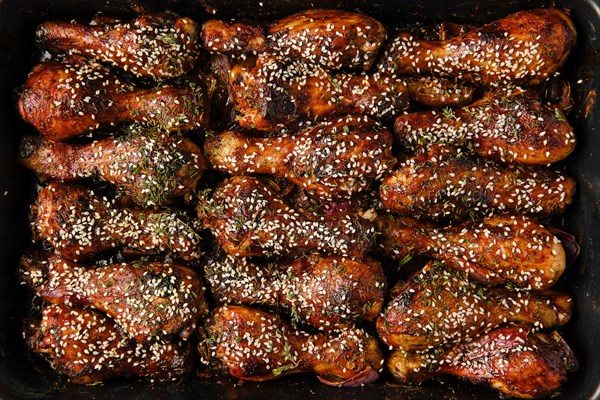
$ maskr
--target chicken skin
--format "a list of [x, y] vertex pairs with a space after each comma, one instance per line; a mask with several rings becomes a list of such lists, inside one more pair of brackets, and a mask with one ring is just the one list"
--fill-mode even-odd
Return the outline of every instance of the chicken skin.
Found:
[[22, 283], [26, 284], [44, 301], [55, 304], [95, 308], [114, 320], [116, 324], [131, 337], [140, 342], [154, 340], [161, 335], [179, 334], [182, 338], [188, 338], [196, 326], [196, 321], [202, 316], [208, 313], [201, 280], [192, 269], [177, 265], [153, 262], [125, 263], [96, 268], [79, 265], [56, 256], [51, 255], [43, 258], [24, 257], [21, 262], [20, 274]]
[[352, 74], [342, 73], [332, 74], [320, 67], [306, 64], [300, 61], [281, 60], [273, 58], [261, 58], [254, 67], [250, 68], [239, 65], [233, 67], [230, 76], [230, 86], [235, 98], [235, 108], [239, 125], [244, 128], [272, 132], [290, 128], [293, 124], [306, 119], [322, 119], [332, 115], [355, 114], [364, 114], [376, 118], [391, 116], [408, 107], [408, 94], [406, 82], [398, 78], [373, 74]]
[[561, 336], [555, 331], [549, 334], [540, 332], [532, 333], [528, 327], [519, 325], [509, 325], [494, 330], [478, 337], [470, 342], [456, 345], [446, 350], [437, 349], [428, 353], [405, 352], [401, 350], [394, 350], [385, 362], [393, 376], [402, 383], [419, 383], [436, 375], [448, 374], [467, 379], [474, 383], [487, 385], [498, 391], [503, 397], [538, 398], [550, 395], [566, 382], [568, 373], [578, 369], [578, 363], [572, 351]]
[[153, 212], [117, 207], [113, 200], [97, 195], [91, 190], [70, 184], [51, 183], [40, 191], [37, 202], [33, 210], [33, 225], [34, 238], [46, 241], [53, 246], [56, 253], [69, 260], [78, 261], [115, 248], [124, 248], [144, 254], [151, 254], [157, 252], [172, 252], [187, 260], [199, 257], [199, 236], [185, 221], [183, 216], [171, 211]]
[[396, 138], [403, 147], [412, 151], [433, 144], [446, 144], [456, 146], [468, 146], [475, 153], [481, 156], [490, 158], [496, 161], [535, 165], [545, 165], [565, 159], [574, 149], [576, 141], [573, 130], [557, 105], [543, 104], [538, 94], [532, 91], [509, 90], [490, 93], [482, 99], [468, 106], [455, 109], [446, 109], [442, 112], [436, 111], [425, 111], [406, 114], [396, 118], [394, 129]]
[[386, 31], [380, 22], [370, 17], [358, 13], [339, 10], [323, 10], [315, 9], [300, 12], [279, 20], [270, 26], [268, 40], [274, 53], [286, 58], [299, 59], [331, 69], [338, 69], [346, 67], [368, 70], [374, 62], [381, 46], [386, 38]]
[[288, 205], [271, 189], [254, 177], [237, 176], [224, 181], [214, 192], [211, 199], [201, 202], [198, 207], [199, 217], [204, 221], [204, 226], [211, 229], [218, 243], [231, 255], [238, 257], [265, 256], [282, 256], [312, 250], [318, 250], [328, 253], [359, 258], [364, 257], [373, 246], [375, 239], [375, 229], [371, 222], [359, 216], [349, 214], [332, 219], [324, 215], [315, 215], [302, 214]]
[[118, 124], [136, 122], [161, 130], [187, 130], [206, 126], [208, 114], [208, 102], [204, 88], [195, 84], [185, 87], [163, 86], [151, 89], [139, 89], [120, 81], [112, 72], [96, 61], [86, 60], [81, 57], [72, 57], [66, 62], [48, 61], [38, 65], [31, 71], [24, 86], [18, 105], [21, 116], [47, 138], [51, 140], [60, 141], [86, 134], [97, 129], [110, 127]]
[[442, 219], [459, 220], [469, 215], [473, 216], [494, 213], [521, 213], [537, 217], [545, 217], [563, 212], [566, 206], [571, 203], [576, 184], [574, 180], [553, 170], [538, 166], [522, 166], [512, 165], [504, 166], [465, 152], [461, 149], [443, 145], [434, 145], [417, 153], [400, 164], [397, 170], [383, 179], [380, 188], [380, 196], [384, 206], [388, 209], [403, 215], [436, 220]]
[[191, 70], [197, 63], [199, 56], [199, 29], [196, 23], [188, 18], [177, 18], [173, 13], [166, 13], [142, 15], [128, 22], [114, 21], [115, 22], [97, 21], [92, 24], [84, 24], [72, 22], [46, 21], [39, 26], [36, 33], [38, 44], [44, 49], [54, 53], [83, 54], [105, 62], [140, 77], [148, 77], [156, 79], [166, 79], [180, 76]]
[[311, 194], [328, 199], [339, 199], [348, 198], [355, 193], [369, 189], [374, 179], [380, 179], [396, 162], [392, 154], [393, 137], [383, 126], [367, 117], [357, 116], [345, 116], [321, 122], [306, 128], [295, 134], [268, 138], [257, 138], [246, 136], [236, 131], [229, 131], [208, 137], [205, 143], [205, 152], [209, 165], [214, 169], [232, 174], [266, 173], [285, 178], [307, 190]]
[[576, 42], [576, 32], [572, 22], [564, 11], [554, 8], [521, 11], [449, 40], [437, 41], [421, 40], [408, 33], [400, 33], [393, 41], [384, 54], [381, 69], [384, 73], [442, 75], [485, 85], [498, 85], [505, 86], [510, 83], [537, 84], [552, 76], [565, 61]]
[[201, 41], [204, 49], [213, 54], [224, 54], [232, 56], [239, 56], [251, 54], [257, 55], [265, 50], [266, 46], [266, 36], [263, 28], [257, 24], [239, 21], [207, 20], [202, 24]]
[[231, 22], [211, 20], [205, 22], [202, 31], [202, 43], [209, 52], [238, 56], [244, 54], [263, 54], [281, 59], [296, 60], [330, 69], [353, 68], [367, 70], [372, 66], [386, 37], [386, 30], [379, 21], [362, 14], [339, 10], [323, 10], [318, 9], [299, 12], [274, 22], [265, 31], [257, 24], [235, 21]]
[[21, 143], [18, 162], [37, 173], [42, 180], [51, 180], [72, 181], [92, 177], [97, 177], [114, 185], [129, 195], [137, 204], [148, 207], [169, 205], [176, 197], [189, 196], [193, 192], [204, 170], [204, 160], [201, 149], [189, 139], [158, 134], [152, 135], [100, 139], [88, 144], [72, 144], [56, 142], [36, 136], [25, 136]]
[[411, 102], [434, 108], [463, 106], [472, 102], [475, 91], [475, 87], [471, 84], [450, 79], [430, 76], [412, 76], [407, 79], [408, 90]]
[[42, 309], [42, 319], [25, 325], [25, 337], [29, 348], [34, 352], [43, 355], [50, 363], [54, 369], [75, 383], [90, 384], [115, 377], [134, 376], [163, 380], [184, 378], [192, 371], [192, 354], [191, 349], [179, 341], [160, 340], [146, 343], [140, 343], [124, 335], [111, 319], [96, 311], [58, 305], [50, 305]]
[[571, 316], [572, 298], [566, 293], [542, 293], [512, 290], [501, 287], [486, 288], [468, 279], [467, 274], [447, 268], [443, 263], [429, 262], [424, 269], [398, 285], [392, 291], [393, 297], [377, 322], [378, 335], [388, 346], [409, 351], [424, 350], [442, 346], [449, 346], [455, 343], [471, 341], [474, 337], [485, 333], [508, 322], [524, 324], [541, 329], [552, 328], [566, 324]]
[[509, 283], [525, 289], [544, 290], [553, 286], [566, 268], [566, 254], [559, 238], [548, 229], [533, 219], [523, 216], [500, 215], [485, 218], [480, 222], [469, 221], [459, 225], [440, 228], [411, 219], [385, 215], [378, 218], [377, 225], [381, 234], [381, 247], [388, 255], [399, 260], [416, 255], [427, 255], [443, 261], [447, 266], [469, 274], [471, 278], [488, 285], [503, 283]]
[[202, 363], [215, 372], [224, 372], [242, 380], [259, 382], [278, 378], [285, 375], [302, 372], [314, 372], [322, 383], [334, 386], [358, 386], [375, 381], [384, 362], [376, 339], [359, 329], [344, 330], [334, 334], [311, 334], [295, 329], [275, 315], [243, 306], [222, 306], [215, 309], [212, 316], [201, 331], [199, 349]]
[[271, 263], [264, 265], [226, 255], [209, 260], [204, 266], [205, 277], [208, 281], [212, 295], [218, 304], [256, 304], [282, 310], [291, 315], [293, 324], [306, 324], [318, 329], [327, 331], [351, 328], [355, 323], [364, 320], [374, 320], [380, 312], [385, 294], [386, 280], [379, 262], [371, 259], [357, 260], [345, 257], [313, 254], [287, 263]]

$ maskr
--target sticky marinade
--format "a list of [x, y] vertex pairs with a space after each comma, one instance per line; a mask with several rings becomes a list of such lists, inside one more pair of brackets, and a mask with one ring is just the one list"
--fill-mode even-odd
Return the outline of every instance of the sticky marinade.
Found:
[[361, 386], [390, 378], [409, 386], [445, 373], [491, 387], [506, 397], [537, 398], [553, 394], [578, 366], [573, 353], [558, 331], [570, 320], [574, 300], [561, 286], [561, 278], [579, 250], [572, 236], [553, 227], [547, 217], [560, 215], [573, 200], [577, 184], [560, 167], [577, 144], [568, 114], [571, 102], [566, 80], [557, 99], [555, 78], [576, 42], [576, 32], [566, 10], [543, 8], [521, 11], [484, 25], [387, 26], [363, 13], [339, 10], [306, 10], [275, 21], [219, 20], [196, 21], [170, 12], [140, 15], [127, 21], [97, 14], [91, 21], [46, 21], [37, 28], [36, 41], [47, 57], [32, 69], [21, 89], [17, 109], [37, 132], [24, 135], [17, 158], [36, 175], [40, 188], [31, 210], [32, 244], [20, 262], [19, 278], [34, 294], [32, 313], [23, 326], [27, 345], [70, 381], [89, 384], [115, 377], [136, 376], [155, 380], [201, 378], [263, 382], [299, 372], [333, 387]]

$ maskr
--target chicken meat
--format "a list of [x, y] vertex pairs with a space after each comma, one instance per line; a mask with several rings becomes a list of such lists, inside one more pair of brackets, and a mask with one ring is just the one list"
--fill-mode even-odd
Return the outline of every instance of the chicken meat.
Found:
[[158, 252], [172, 252], [187, 260], [197, 258], [200, 254], [198, 233], [186, 223], [185, 216], [173, 211], [149, 211], [118, 207], [114, 200], [97, 194], [92, 190], [70, 184], [50, 183], [39, 192], [37, 203], [33, 208], [33, 220], [32, 225], [35, 239], [44, 240], [53, 246], [56, 253], [67, 259], [75, 261], [90, 258], [100, 253], [114, 249], [123, 248], [143, 254], [150, 254]]
[[200, 317], [208, 313], [208, 309], [201, 280], [192, 269], [179, 265], [141, 260], [131, 263], [124, 263], [98, 267], [79, 265], [54, 255], [25, 257], [22, 259], [20, 273], [22, 283], [26, 284], [43, 300], [50, 303], [81, 307], [91, 307], [102, 312], [114, 320], [116, 325], [139, 342], [154, 340], [162, 335], [178, 335], [186, 339], [192, 334]]
[[491, 213], [521, 213], [537, 217], [545, 217], [561, 213], [571, 203], [576, 184], [575, 180], [549, 168], [538, 166], [502, 165], [447, 145], [435, 145], [420, 151], [402, 162], [395, 171], [382, 180], [380, 188], [381, 201], [385, 207], [401, 215], [436, 220], [442, 219], [459, 220], [469, 216], [474, 217]]
[[238, 257], [261, 256], [281, 256], [311, 250], [320, 250], [327, 253], [363, 258], [374, 246], [376, 233], [372, 222], [357, 215], [349, 214], [332, 219], [325, 215], [301, 213], [288, 205], [271, 189], [254, 177], [236, 176], [225, 181], [215, 189], [210, 199], [201, 200], [197, 208], [199, 216], [204, 221], [204, 226], [211, 229], [218, 243], [231, 255]]
[[260, 305], [283, 311], [290, 315], [294, 325], [309, 325], [320, 330], [327, 331], [350, 328], [364, 320], [373, 320], [378, 316], [383, 304], [386, 286], [386, 279], [380, 263], [372, 259], [357, 260], [347, 257], [312, 254], [287, 263], [277, 263], [259, 264], [246, 259], [223, 255], [209, 259], [203, 267], [212, 295], [218, 304], [239, 304]]
[[228, 131], [208, 137], [205, 143], [205, 152], [209, 166], [214, 169], [236, 175], [242, 175], [252, 173], [263, 173], [285, 178], [307, 190], [311, 194], [328, 199], [348, 198], [355, 193], [368, 190], [374, 180], [379, 179], [394, 165], [396, 160], [392, 155], [393, 137], [383, 126], [365, 116], [344, 116], [317, 123], [290, 135], [267, 138], [258, 138], [245, 135], [237, 131]]
[[553, 286], [561, 276], [567, 266], [567, 255], [559, 237], [552, 231], [532, 218], [518, 215], [500, 215], [488, 217], [480, 221], [468, 221], [462, 224], [439, 227], [407, 217], [399, 217], [391, 215], [378, 216], [377, 226], [381, 235], [380, 246], [386, 254], [396, 259], [401, 260], [418, 255], [426, 255], [442, 261], [450, 267], [469, 274], [471, 278], [488, 285], [504, 283], [531, 290], [544, 290]]
[[278, 378], [292, 373], [307, 372], [314, 372], [322, 383], [334, 386], [359, 386], [373, 382], [378, 378], [384, 361], [377, 340], [360, 329], [347, 329], [334, 334], [311, 334], [297, 330], [275, 315], [251, 308], [233, 305], [217, 307], [201, 331], [199, 349], [201, 361], [213, 373], [227, 373], [240, 380], [259, 382]]

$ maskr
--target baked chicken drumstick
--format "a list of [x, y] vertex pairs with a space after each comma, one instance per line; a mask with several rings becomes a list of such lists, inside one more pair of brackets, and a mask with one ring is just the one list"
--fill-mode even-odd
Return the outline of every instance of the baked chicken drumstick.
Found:
[[199, 349], [202, 363], [215, 370], [228, 373], [238, 379], [249, 381], [264, 381], [299, 372], [314, 372], [321, 382], [334, 386], [357, 386], [370, 383], [376, 380], [384, 361], [376, 339], [359, 329], [344, 330], [334, 334], [310, 334], [295, 329], [274, 315], [244, 306], [222, 306], [215, 309], [211, 317], [201, 331]]
[[383, 179], [380, 188], [380, 197], [385, 207], [400, 214], [420, 218], [457, 220], [465, 217], [470, 213], [474, 215], [488, 214], [492, 212], [519, 213], [540, 217], [561, 213], [571, 201], [575, 190], [575, 181], [555, 171], [540, 166], [520, 166], [514, 165], [504, 166], [465, 152], [460, 149], [442, 145], [434, 145], [417, 153], [400, 164], [397, 170]]
[[136, 122], [166, 131], [187, 130], [205, 126], [208, 116], [206, 92], [200, 85], [192, 84], [186, 87], [163, 86], [151, 89], [139, 89], [120, 81], [111, 71], [96, 61], [86, 59], [80, 57], [70, 57], [67, 62], [47, 61], [33, 68], [24, 86], [18, 105], [22, 117], [37, 128], [48, 139], [59, 141], [86, 134], [96, 129], [109, 127], [118, 124]]
[[483, 283], [491, 285], [507, 282], [522, 288], [537, 290], [548, 289], [554, 285], [565, 269], [567, 261], [565, 251], [558, 237], [534, 219], [523, 216], [500, 215], [488, 217], [479, 222], [466, 222], [459, 225], [440, 228], [406, 217], [396, 217], [389, 215], [378, 216], [377, 225], [381, 234], [381, 247], [391, 257], [401, 260], [408, 256], [427, 255], [443, 261], [447, 266], [469, 274], [473, 278]]
[[446, 350], [437, 349], [427, 353], [406, 352], [399, 350], [393, 351], [386, 361], [387, 366], [394, 377], [403, 383], [418, 383], [437, 375], [448, 374], [467, 379], [476, 384], [484, 384], [498, 390], [502, 395], [524, 398], [537, 398], [550, 395], [567, 381], [567, 373], [578, 369], [578, 363], [572, 351], [561, 336], [555, 331], [549, 334], [540, 332], [532, 333], [527, 326], [517, 325], [510, 325], [493, 330], [467, 343], [460, 343]]
[[132, 337], [141, 342], [155, 339], [162, 335], [176, 334], [184, 338], [189, 337], [196, 326], [196, 321], [202, 316], [208, 313], [201, 280], [192, 269], [178, 265], [152, 262], [125, 263], [96, 268], [79, 265], [56, 256], [50, 256], [44, 259], [33, 257], [22, 258], [20, 274], [22, 282], [26, 284], [42, 299], [50, 303], [91, 307], [101, 311], [114, 320], [116, 324]]
[[505, 85], [512, 82], [531, 84], [539, 84], [554, 74], [565, 61], [576, 41], [576, 32], [572, 22], [564, 11], [554, 8], [547, 8], [519, 12], [462, 35], [443, 41], [431, 41], [421, 40], [408, 33], [401, 33], [394, 40], [383, 56], [384, 61], [381, 65], [381, 70], [388, 73], [409, 74], [421, 74], [449, 76], [486, 85], [496, 84]]
[[255, 67], [249, 68], [237, 65], [232, 68], [230, 76], [230, 84], [234, 97], [237, 122], [244, 128], [266, 131], [277, 131], [290, 128], [294, 123], [306, 119], [321, 119], [331, 115], [352, 114], [364, 114], [378, 118], [394, 115], [408, 106], [408, 94], [406, 82], [398, 78], [373, 74], [348, 74], [344, 73], [332, 74], [322, 68], [299, 61], [282, 60], [273, 58], [260, 58]]
[[75, 260], [89, 258], [99, 253], [116, 248], [124, 248], [143, 253], [149, 253], [170, 251], [175, 253], [185, 260], [199, 257], [199, 238], [195, 231], [186, 224], [177, 213], [169, 211], [157, 212], [143, 211], [116, 207], [113, 201], [95, 194], [92, 190], [69, 184], [51, 183], [40, 191], [37, 202], [33, 210], [33, 229], [35, 238], [45, 240], [54, 247], [56, 253], [69, 260]]
[[142, 15], [129, 22], [114, 21], [116, 22], [96, 21], [92, 24], [84, 24], [69, 22], [48, 21], [41, 24], [36, 31], [38, 43], [42, 48], [55, 53], [78, 53], [93, 57], [141, 77], [149, 77], [159, 79], [173, 78], [182, 75], [192, 69], [199, 59], [199, 27], [190, 18], [177, 18], [173, 13], [166, 13]]
[[192, 371], [192, 350], [180, 342], [161, 340], [144, 343], [137, 342], [123, 334], [113, 321], [99, 312], [61, 305], [51, 305], [42, 309], [42, 319], [25, 325], [25, 337], [29, 348], [34, 352], [43, 355], [59, 373], [68, 376], [71, 381], [78, 383], [89, 384], [115, 377], [130, 376], [138, 376], [161, 380], [183, 378]]
[[37, 136], [27, 136], [21, 141], [19, 160], [21, 164], [34, 171], [44, 180], [54, 180], [69, 181], [92, 177], [98, 177], [122, 189], [138, 204], [145, 206], [163, 206], [171, 203], [175, 198], [191, 194], [200, 178], [204, 168], [204, 161], [201, 149], [188, 139], [164, 135], [138, 136], [101, 139], [88, 144], [70, 144], [51, 141]]
[[238, 257], [281, 255], [311, 250], [319, 250], [329, 253], [360, 258], [364, 257], [374, 244], [375, 230], [371, 222], [359, 216], [350, 214], [333, 219], [317, 214], [313, 216], [302, 214], [286, 204], [275, 192], [253, 177], [237, 176], [224, 181], [214, 192], [211, 199], [200, 203], [198, 207], [198, 215], [204, 222], [205, 227], [212, 229], [217, 241], [229, 254]]
[[575, 148], [575, 137], [573, 131], [563, 114], [556, 105], [543, 104], [538, 94], [532, 91], [515, 90], [490, 92], [482, 99], [466, 107], [436, 111], [424, 111], [400, 115], [395, 122], [394, 129], [398, 142], [407, 149], [413, 150], [434, 144], [447, 144], [457, 146], [470, 146], [473, 152], [483, 157], [487, 157], [497, 161], [545, 165], [565, 159]]
[[383, 126], [367, 117], [357, 116], [345, 116], [318, 123], [295, 134], [269, 138], [255, 138], [246, 136], [236, 131], [229, 131], [208, 137], [205, 143], [205, 153], [209, 164], [214, 169], [232, 174], [265, 173], [285, 178], [318, 196], [331, 199], [346, 198], [357, 192], [367, 190], [374, 179], [380, 179], [395, 162], [392, 152], [393, 137]]
[[226, 255], [209, 259], [204, 268], [205, 276], [209, 283], [211, 293], [218, 304], [257, 304], [281, 309], [290, 314], [294, 323], [307, 324], [320, 330], [334, 330], [352, 327], [355, 322], [375, 319], [381, 310], [385, 293], [386, 280], [379, 262], [371, 259], [357, 260], [346, 257], [313, 255], [299, 258], [289, 263], [271, 263], [264, 265]]
[[419, 272], [415, 274], [405, 282], [398, 284], [392, 291], [392, 298], [377, 323], [378, 335], [388, 346], [409, 351], [424, 350], [468, 341], [508, 322], [519, 323], [542, 329], [552, 328], [566, 324], [571, 316], [572, 297], [564, 293], [542, 293], [510, 290], [502, 287], [486, 288], [468, 279], [466, 274], [449, 269], [440, 262], [430, 262]]
[[207, 50], [217, 53], [236, 55], [247, 53], [259, 54], [264, 53], [274, 57], [298, 60], [318, 65], [330, 69], [353, 68], [368, 70], [376, 59], [378, 52], [386, 37], [385, 29], [380, 22], [363, 14], [339, 10], [322, 10], [316, 9], [296, 13], [275, 22], [268, 27], [267, 36], [259, 26], [249, 23], [210, 20], [205, 22], [202, 29], [202, 43]]

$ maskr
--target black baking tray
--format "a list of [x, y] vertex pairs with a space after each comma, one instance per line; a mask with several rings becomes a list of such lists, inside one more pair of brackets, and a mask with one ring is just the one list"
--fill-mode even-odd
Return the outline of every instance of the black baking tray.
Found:
[[243, 399], [304, 399], [308, 398], [347, 399], [421, 399], [425, 400], [452, 399], [498, 399], [496, 392], [447, 377], [415, 388], [384, 382], [357, 388], [333, 388], [324, 386], [311, 377], [293, 377], [267, 383], [238, 385], [233, 382], [211, 382], [200, 380], [155, 383], [137, 380], [114, 380], [95, 386], [72, 385], [54, 375], [27, 353], [21, 332], [22, 321], [29, 311], [27, 292], [18, 285], [15, 272], [19, 259], [29, 242], [28, 214], [34, 191], [32, 176], [16, 163], [18, 144], [24, 134], [33, 132], [33, 128], [21, 120], [15, 106], [15, 89], [24, 82], [34, 62], [36, 25], [47, 19], [88, 19], [98, 11], [121, 17], [132, 17], [136, 12], [172, 10], [200, 21], [213, 16], [221, 18], [240, 17], [261, 19], [279, 17], [307, 8], [334, 8], [362, 11], [386, 23], [413, 22], [488, 22], [518, 10], [544, 6], [569, 8], [578, 32], [578, 42], [562, 72], [571, 81], [575, 107], [569, 118], [577, 133], [578, 146], [566, 165], [567, 172], [578, 180], [578, 191], [573, 204], [564, 216], [562, 223], [565, 230], [574, 234], [581, 246], [581, 255], [567, 273], [563, 284], [575, 297], [574, 316], [563, 333], [579, 360], [580, 368], [554, 397], [561, 399], [600, 399], [600, 131], [600, 111], [596, 96], [600, 86], [600, 50], [595, 37], [600, 34], [600, 0], [543, 1], [411, 0], [330, 0], [309, 2], [298, 0], [222, 0], [218, 1], [198, 0], [109, 1], [77, 0], [0, 0], [0, 399]]

